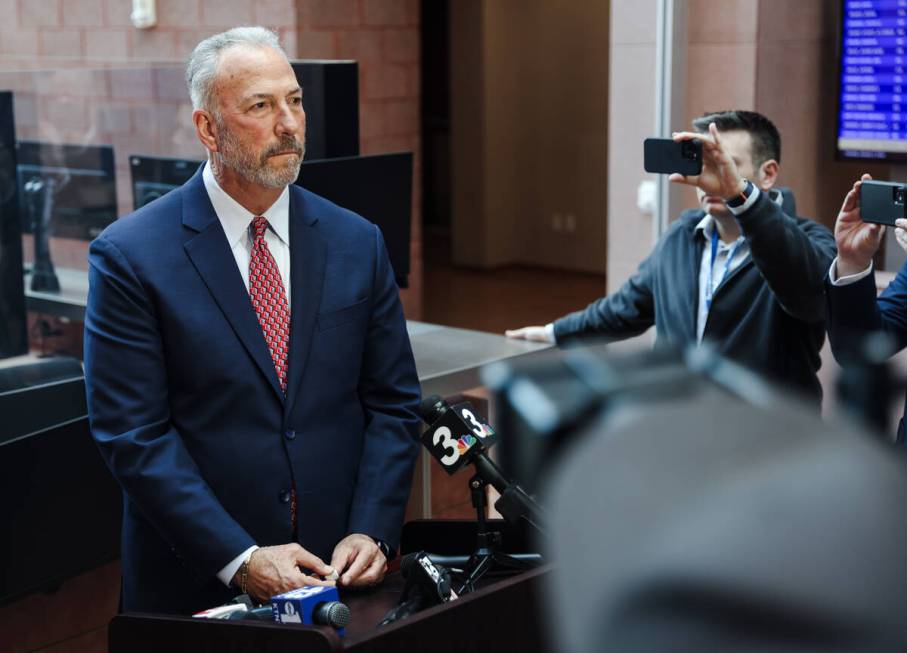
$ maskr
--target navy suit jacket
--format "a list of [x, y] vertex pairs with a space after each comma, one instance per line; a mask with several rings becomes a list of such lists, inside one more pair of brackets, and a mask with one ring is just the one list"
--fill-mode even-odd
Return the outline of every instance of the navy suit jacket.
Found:
[[362, 218], [296, 186], [290, 186], [289, 218], [292, 310], [287, 394], [282, 393], [262, 332], [223, 229], [211, 205], [199, 170], [184, 186], [112, 224], [90, 245], [90, 287], [85, 326], [85, 369], [92, 434], [125, 494], [122, 548], [123, 610], [189, 612], [224, 602], [236, 593], [217, 580], [216, 573], [249, 546], [291, 542], [290, 489], [298, 495], [299, 543], [329, 563], [334, 545], [348, 533], [357, 532], [397, 544], [417, 453], [419, 385], [396, 285], [379, 228]]
[[[907, 265], [905, 265], [885, 290], [877, 298], [875, 278], [873, 273], [855, 283], [843, 286], [833, 286], [830, 282], [826, 283], [828, 299], [828, 327], [829, 339], [835, 358], [842, 362], [856, 353], [856, 349], [867, 334], [876, 331], [884, 331], [893, 337], [899, 350], [907, 346]], [[907, 443], [907, 427], [902, 416], [897, 431], [897, 441], [901, 444]]]

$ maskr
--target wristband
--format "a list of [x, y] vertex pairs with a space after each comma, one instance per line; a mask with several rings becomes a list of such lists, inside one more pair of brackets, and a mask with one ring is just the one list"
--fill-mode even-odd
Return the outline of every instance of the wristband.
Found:
[[744, 183], [744, 188], [740, 193], [730, 198], [725, 198], [725, 204], [730, 208], [736, 208], [742, 206], [753, 192], [754, 186], [750, 181], [744, 178], [740, 178]]

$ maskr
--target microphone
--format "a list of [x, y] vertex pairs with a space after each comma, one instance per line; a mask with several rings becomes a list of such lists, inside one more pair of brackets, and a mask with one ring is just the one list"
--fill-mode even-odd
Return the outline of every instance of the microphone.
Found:
[[273, 620], [283, 623], [298, 623], [310, 625], [321, 625], [333, 627], [337, 630], [339, 635], [344, 636], [344, 627], [349, 623], [351, 616], [349, 608], [339, 600], [339, 596], [336, 587], [312, 586], [306, 586], [272, 597], [271, 604]]
[[389, 612], [379, 624], [380, 627], [407, 617], [427, 607], [449, 602], [460, 598], [453, 589], [450, 573], [446, 568], [434, 564], [426, 552], [422, 551], [403, 556], [400, 563], [401, 574], [406, 580], [399, 604]]
[[422, 436], [422, 443], [447, 472], [452, 475], [468, 464], [472, 464], [481, 479], [495, 488], [501, 495], [494, 507], [510, 522], [516, 525], [521, 517], [531, 524], [539, 533], [543, 533], [543, 515], [540, 507], [523, 489], [508, 480], [500, 469], [485, 453], [497, 438], [492, 428], [475, 417], [477, 412], [468, 402], [451, 406], [438, 395], [431, 395], [423, 400], [419, 408], [420, 416], [429, 427]]
[[344, 627], [350, 623], [351, 613], [347, 605], [339, 601], [339, 595], [335, 587], [306, 586], [272, 597], [270, 605], [255, 606], [247, 595], [240, 595], [232, 603], [202, 611], [193, 615], [196, 618], [261, 621], [329, 626], [335, 628], [340, 636], [345, 635]]
[[408, 554], [402, 558], [400, 566], [402, 575], [413, 589], [411, 591], [421, 590], [432, 605], [448, 602], [460, 598], [453, 590], [449, 570], [434, 563], [426, 552], [421, 552]]

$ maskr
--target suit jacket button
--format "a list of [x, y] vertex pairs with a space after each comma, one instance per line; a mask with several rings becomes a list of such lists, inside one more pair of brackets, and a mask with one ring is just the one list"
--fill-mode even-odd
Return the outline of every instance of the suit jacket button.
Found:
[[292, 429], [288, 429], [284, 434], [286, 439], [290, 441], [294, 440], [296, 436], [296, 431]]
[[279, 492], [278, 498], [280, 502], [285, 504], [290, 502], [291, 494], [289, 490], [284, 489]]

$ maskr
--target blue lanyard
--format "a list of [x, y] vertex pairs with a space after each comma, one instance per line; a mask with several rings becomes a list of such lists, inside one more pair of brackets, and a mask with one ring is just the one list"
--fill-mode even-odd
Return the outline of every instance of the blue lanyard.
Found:
[[[717, 254], [719, 238], [718, 233], [717, 226], [714, 227], [711, 238], [711, 253], [708, 277], [706, 289], [706, 304], [707, 310], [710, 310], [713, 296], [713, 277], [714, 265]], [[738, 239], [730, 249], [721, 276], [718, 281], [718, 285], [723, 281], [727, 274], [741, 241]]]

